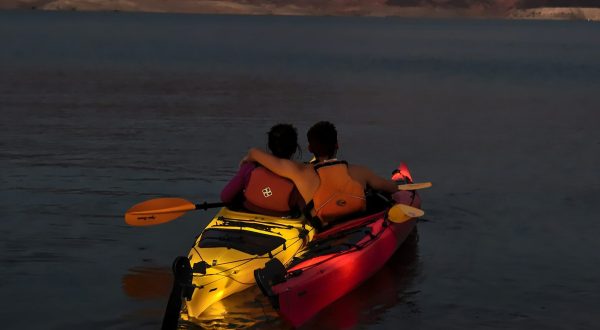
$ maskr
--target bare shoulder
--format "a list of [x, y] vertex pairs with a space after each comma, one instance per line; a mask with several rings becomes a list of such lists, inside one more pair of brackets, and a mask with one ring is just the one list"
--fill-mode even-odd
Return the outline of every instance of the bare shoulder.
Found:
[[302, 173], [300, 174], [304, 175], [308, 172], [314, 172], [314, 170], [310, 166], [305, 164], [301, 162], [290, 160], [285, 160], [290, 162], [289, 164], [290, 168], [293, 168], [293, 171], [297, 173]]
[[276, 163], [275, 170], [278, 170], [282, 173], [278, 173], [281, 175], [292, 179], [297, 177], [303, 175], [303, 173], [306, 169], [304, 168], [304, 164], [293, 160], [276, 158]]
[[297, 166], [297, 170], [302, 176], [307, 177], [318, 177], [318, 175], [315, 170], [313, 166], [311, 164], [305, 163], [295, 162], [296, 166]]
[[356, 180], [360, 182], [361, 184], [365, 185], [370, 182], [370, 178], [374, 176], [373, 172], [366, 167], [361, 165], [349, 164], [348, 166], [348, 170], [351, 177]]
[[352, 176], [357, 175], [355, 176], [367, 177], [374, 174], [370, 169], [363, 165], [349, 164], [348, 169], [351, 175]]
[[287, 159], [279, 158], [273, 155], [262, 150], [255, 148], [251, 148], [245, 160], [254, 161], [258, 162], [263, 166], [275, 173], [279, 175], [284, 177], [291, 178], [295, 177], [300, 172], [301, 168], [300, 163]]

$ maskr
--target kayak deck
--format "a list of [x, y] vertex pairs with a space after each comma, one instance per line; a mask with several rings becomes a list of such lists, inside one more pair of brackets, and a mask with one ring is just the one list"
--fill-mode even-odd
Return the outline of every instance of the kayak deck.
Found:
[[188, 255], [192, 271], [192, 292], [186, 299], [182, 318], [187, 319], [197, 317], [213, 304], [230, 295], [255, 285], [253, 274], [254, 270], [263, 266], [266, 260], [274, 258], [285, 264], [289, 263], [293, 256], [313, 238], [315, 232], [310, 226], [305, 224], [304, 218], [281, 218], [234, 211], [223, 208], [212, 220], [197, 239]]

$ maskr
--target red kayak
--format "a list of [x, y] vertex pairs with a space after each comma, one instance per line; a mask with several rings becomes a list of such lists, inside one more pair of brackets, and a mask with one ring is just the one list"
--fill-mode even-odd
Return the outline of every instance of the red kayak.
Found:
[[[273, 306], [283, 318], [290, 322], [296, 328], [312, 318], [320, 311], [361, 284], [380, 270], [415, 227], [416, 218], [410, 218], [399, 223], [389, 221], [387, 212], [396, 202], [420, 208], [420, 199], [416, 191], [402, 191], [394, 194], [394, 202], [378, 194], [372, 194], [368, 199], [369, 209], [366, 214], [356, 219], [345, 222], [318, 234], [308, 246], [297, 254], [287, 269], [275, 259], [268, 262], [264, 268], [255, 271], [255, 278], [263, 293], [268, 296]], [[399, 171], [406, 183], [411, 183], [412, 179], [405, 165], [401, 164]], [[398, 174], [393, 178], [398, 180]]]

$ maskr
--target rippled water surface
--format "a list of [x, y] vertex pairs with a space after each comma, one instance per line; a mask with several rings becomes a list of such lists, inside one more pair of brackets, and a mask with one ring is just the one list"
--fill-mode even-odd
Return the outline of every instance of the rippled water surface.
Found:
[[[122, 215], [131, 205], [154, 197], [177, 196], [196, 201], [215, 201], [249, 146], [265, 146], [266, 130], [276, 122], [292, 122], [302, 135], [316, 120], [335, 121], [340, 133], [340, 156], [387, 176], [401, 159], [409, 163], [416, 181], [432, 181], [435, 187], [422, 193], [427, 221], [419, 222], [419, 236], [408, 242], [374, 278], [323, 312], [308, 328], [413, 329], [517, 328], [522, 329], [600, 329], [597, 307], [600, 297], [600, 224], [600, 24], [584, 22], [421, 20], [350, 18], [257, 17], [105, 13], [0, 12], [0, 269], [1, 325], [7, 329], [158, 329], [170, 288], [169, 267], [175, 256], [184, 254], [215, 211], [191, 212], [172, 223], [146, 228], [126, 227]], [[256, 288], [222, 302], [230, 313], [224, 318], [207, 318], [182, 327], [221, 327], [286, 328]]]

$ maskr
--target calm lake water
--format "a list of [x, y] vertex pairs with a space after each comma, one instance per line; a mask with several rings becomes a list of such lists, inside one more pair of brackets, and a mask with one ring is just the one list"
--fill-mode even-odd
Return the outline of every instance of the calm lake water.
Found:
[[[249, 146], [265, 146], [267, 128], [280, 121], [296, 124], [301, 135], [318, 119], [336, 122], [340, 135], [341, 157], [388, 175], [401, 159], [409, 163], [416, 181], [433, 181], [434, 187], [422, 193], [426, 221], [418, 223], [418, 239], [407, 243], [377, 276], [324, 312], [308, 328], [407, 329], [600, 329], [600, 239], [600, 24], [585, 22], [450, 20], [416, 20], [381, 18], [328, 18], [25, 12], [0, 12], [0, 294], [0, 323], [4, 329], [158, 329], [170, 288], [169, 268], [174, 257], [185, 253], [215, 211], [191, 212], [174, 222], [150, 228], [126, 227], [122, 215], [133, 204], [156, 197], [177, 196], [196, 201], [215, 201]], [[255, 288], [227, 301], [231, 314], [223, 320], [208, 319], [199, 325], [185, 324], [183, 328], [210, 327], [286, 328]]]

